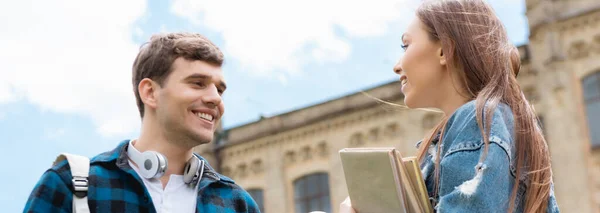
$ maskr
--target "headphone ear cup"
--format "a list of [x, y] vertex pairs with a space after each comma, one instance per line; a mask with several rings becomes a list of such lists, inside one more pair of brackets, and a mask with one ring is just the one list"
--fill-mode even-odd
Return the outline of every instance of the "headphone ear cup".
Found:
[[196, 157], [197, 156], [192, 156], [192, 157], [186, 164], [184, 171], [183, 179], [186, 184], [194, 183], [198, 180], [201, 175], [200, 170], [202, 165], [201, 160]]
[[159, 178], [163, 175], [166, 168], [166, 159], [160, 154], [156, 152], [152, 151], [146, 151], [142, 153], [142, 162], [136, 162], [140, 171], [141, 175], [145, 178], [149, 179], [154, 178]]
[[155, 176], [155, 178], [159, 178], [163, 176], [165, 173], [167, 169], [168, 165], [168, 161], [166, 157], [165, 157], [161, 154], [157, 152], [155, 152], [158, 162], [158, 168], [157, 172]]

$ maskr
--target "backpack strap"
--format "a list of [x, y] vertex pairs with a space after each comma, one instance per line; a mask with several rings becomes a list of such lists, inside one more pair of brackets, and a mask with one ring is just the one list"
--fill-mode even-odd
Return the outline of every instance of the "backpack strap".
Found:
[[90, 165], [90, 161], [88, 157], [83, 156], [65, 153], [61, 153], [56, 159], [53, 165], [55, 165], [62, 161], [66, 159], [70, 167], [72, 176], [72, 182], [74, 190], [73, 197], [73, 213], [88, 213], [90, 212], [88, 204], [87, 194], [88, 190], [88, 178]]

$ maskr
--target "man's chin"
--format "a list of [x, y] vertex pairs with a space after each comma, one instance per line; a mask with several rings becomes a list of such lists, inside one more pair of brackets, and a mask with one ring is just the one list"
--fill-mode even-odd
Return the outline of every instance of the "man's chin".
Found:
[[206, 144], [212, 142], [213, 138], [213, 135], [211, 131], [211, 133], [201, 132], [197, 132], [195, 135], [195, 140], [198, 145]]
[[207, 131], [201, 131], [188, 129], [188, 131], [178, 133], [180, 134], [178, 138], [181, 140], [180, 144], [184, 145], [188, 147], [194, 147], [196, 146], [210, 143], [213, 139], [213, 135]]
[[207, 144], [212, 142], [212, 139], [201, 139], [203, 140], [198, 140], [198, 145]]

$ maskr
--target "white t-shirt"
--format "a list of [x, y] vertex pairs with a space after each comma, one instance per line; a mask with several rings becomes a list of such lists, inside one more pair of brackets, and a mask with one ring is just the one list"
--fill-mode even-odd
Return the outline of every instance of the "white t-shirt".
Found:
[[197, 195], [197, 183], [195, 187], [191, 187], [186, 184], [183, 179], [183, 175], [171, 175], [164, 189], [163, 190], [162, 184], [159, 179], [149, 179], [143, 178], [136, 166], [129, 160], [129, 164], [135, 171], [142, 180], [152, 199], [155, 208], [158, 213], [193, 213], [196, 211]]

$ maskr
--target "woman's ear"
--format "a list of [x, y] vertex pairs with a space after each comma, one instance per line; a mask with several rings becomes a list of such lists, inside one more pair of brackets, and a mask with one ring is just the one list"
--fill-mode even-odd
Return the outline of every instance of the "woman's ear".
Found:
[[438, 56], [440, 61], [440, 65], [444, 66], [447, 65], [446, 57], [445, 57], [443, 49], [441, 48], [442, 47], [438, 48], [437, 52], [437, 56]]
[[141, 80], [138, 86], [138, 90], [139, 92], [140, 98], [144, 104], [145, 105], [151, 108], [156, 108], [157, 104], [157, 93], [156, 95], [158, 85], [152, 80], [148, 78], [144, 78], [146, 79]]

